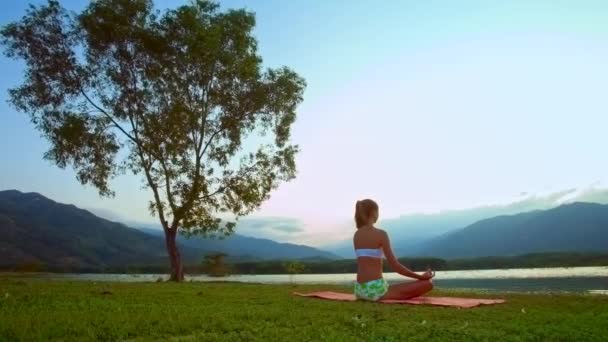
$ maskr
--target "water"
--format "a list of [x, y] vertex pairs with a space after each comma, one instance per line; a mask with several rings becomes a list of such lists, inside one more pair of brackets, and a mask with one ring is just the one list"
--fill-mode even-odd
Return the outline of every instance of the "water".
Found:
[[[587, 292], [597, 294], [608, 294], [608, 267], [573, 267], [571, 268], [545, 268], [523, 269], [446, 271], [438, 271], [434, 281], [437, 288], [454, 289], [470, 289], [490, 291], [545, 292]], [[272, 284], [285, 284], [293, 282], [300, 284], [333, 284], [352, 285], [356, 274], [302, 274], [292, 277], [285, 275], [234, 275], [222, 278], [217, 278], [201, 275], [187, 276], [185, 280], [198, 282], [223, 281]], [[99, 281], [130, 282], [153, 282], [160, 278], [167, 279], [167, 275], [151, 274], [46, 274], [35, 276], [38, 278], [53, 279]], [[403, 277], [395, 273], [385, 273], [385, 277], [390, 283], [407, 280]]]

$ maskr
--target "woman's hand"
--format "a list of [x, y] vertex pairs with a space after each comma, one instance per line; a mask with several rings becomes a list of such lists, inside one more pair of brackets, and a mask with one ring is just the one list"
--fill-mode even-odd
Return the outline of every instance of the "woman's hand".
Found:
[[394, 254], [391, 247], [390, 242], [388, 235], [385, 231], [380, 230], [382, 237], [381, 245], [383, 249], [384, 254], [392, 269], [399, 274], [412, 279], [424, 280], [428, 280], [434, 277], [435, 273], [429, 268], [425, 273], [421, 275], [417, 273], [412, 271], [400, 263]]
[[419, 280], [427, 280], [431, 279], [435, 276], [435, 272], [430, 269], [429, 268], [426, 272], [421, 275], [420, 276]]

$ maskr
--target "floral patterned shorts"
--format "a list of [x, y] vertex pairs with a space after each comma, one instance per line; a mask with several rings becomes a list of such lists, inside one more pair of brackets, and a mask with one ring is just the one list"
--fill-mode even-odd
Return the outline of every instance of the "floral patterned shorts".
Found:
[[354, 293], [357, 298], [360, 299], [372, 301], [376, 301], [386, 294], [389, 288], [389, 285], [385, 279], [381, 278], [363, 283], [355, 283]]

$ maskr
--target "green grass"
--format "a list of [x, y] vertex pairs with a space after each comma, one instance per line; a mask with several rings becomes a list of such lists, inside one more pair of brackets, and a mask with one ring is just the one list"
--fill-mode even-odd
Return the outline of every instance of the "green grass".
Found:
[[[11, 278], [0, 278], [0, 341], [39, 340], [131, 340], [135, 341], [152, 340], [237, 341], [262, 340], [267, 342], [284, 341], [510, 341], [608, 341], [608, 296], [574, 295], [536, 295], [516, 294], [446, 293], [450, 295], [507, 298], [507, 304], [469, 309], [400, 305], [388, 305], [360, 302], [336, 302], [291, 296], [291, 292], [325, 289], [350, 291], [350, 288], [330, 286], [257, 285], [226, 283], [149, 283], [141, 284], [52, 281]], [[436, 290], [435, 294], [447, 294]]]

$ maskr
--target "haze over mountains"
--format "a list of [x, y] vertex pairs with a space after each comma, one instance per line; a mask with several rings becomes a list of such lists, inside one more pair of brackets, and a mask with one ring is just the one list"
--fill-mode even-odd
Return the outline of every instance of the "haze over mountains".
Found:
[[[446, 212], [429, 215], [413, 215], [385, 221], [381, 223], [391, 234], [393, 245], [399, 256], [431, 256], [449, 259], [488, 256], [505, 256], [544, 252], [608, 252], [608, 205], [601, 204], [564, 201], [565, 192], [540, 199], [530, 199], [507, 205]], [[15, 265], [30, 262], [38, 262], [53, 268], [97, 269], [125, 264], [164, 265], [167, 261], [162, 230], [155, 226], [139, 226], [135, 229], [123, 224], [104, 219], [75, 206], [55, 202], [37, 193], [27, 193], [12, 190], [0, 192], [0, 266]], [[222, 240], [179, 237], [181, 252], [186, 263], [200, 263], [204, 255], [215, 252], [225, 252], [234, 261], [288, 260], [324, 260], [338, 258], [335, 254], [311, 247], [234, 234]], [[346, 241], [335, 250], [347, 258], [353, 258], [351, 241]], [[598, 202], [608, 199], [606, 192], [597, 191], [584, 195]], [[569, 199], [578, 200], [582, 196], [570, 196]], [[284, 230], [293, 229], [288, 226], [281, 226]], [[520, 212], [531, 208], [538, 208], [532, 211]]]
[[448, 233], [421, 244], [419, 248], [415, 250], [415, 254], [440, 257], [449, 259], [458, 258], [469, 258], [483, 256], [512, 256], [530, 253], [555, 252], [608, 252], [608, 205], [576, 202], [562, 205], [556, 208], [496, 217], [479, 221], [465, 228]]
[[[468, 209], [443, 211], [431, 214], [418, 214], [406, 215], [396, 218], [384, 219], [378, 224], [390, 234], [392, 245], [398, 255], [403, 256], [416, 256], [428, 253], [424, 249], [426, 244], [431, 240], [444, 234], [462, 229], [479, 221], [499, 216], [511, 215], [533, 211], [551, 209], [563, 204], [577, 202], [591, 202], [604, 204], [608, 203], [608, 190], [602, 189], [589, 189], [582, 191], [572, 189], [543, 196], [531, 196], [515, 202], [503, 205], [486, 206]], [[352, 240], [348, 239], [340, 242], [322, 247], [346, 258], [353, 258]], [[477, 256], [486, 256], [486, 254], [478, 254]]]
[[[226, 253], [234, 259], [250, 261], [265, 260], [294, 259], [305, 260], [339, 259], [337, 255], [308, 246], [288, 243], [281, 243], [268, 239], [255, 238], [238, 234], [234, 234], [222, 239], [204, 239], [200, 237], [194, 237], [188, 238], [181, 236], [177, 237], [180, 245], [189, 248], [207, 251], [220, 251]], [[164, 234], [160, 229], [140, 227], [138, 229], [145, 233], [160, 237]]]
[[[74, 206], [55, 202], [37, 193], [24, 193], [14, 190], [0, 191], [0, 266], [14, 265], [32, 262], [40, 263], [52, 268], [92, 269], [127, 264], [167, 264], [164, 239], [160, 230], [149, 231], [130, 228], [123, 224], [100, 218], [87, 211]], [[333, 254], [306, 246], [278, 243], [270, 240], [258, 239], [236, 235], [224, 240], [180, 239], [182, 246], [181, 250], [184, 261], [192, 263], [200, 263], [204, 255], [215, 252], [223, 252], [234, 258], [247, 258], [247, 260], [337, 258]]]

